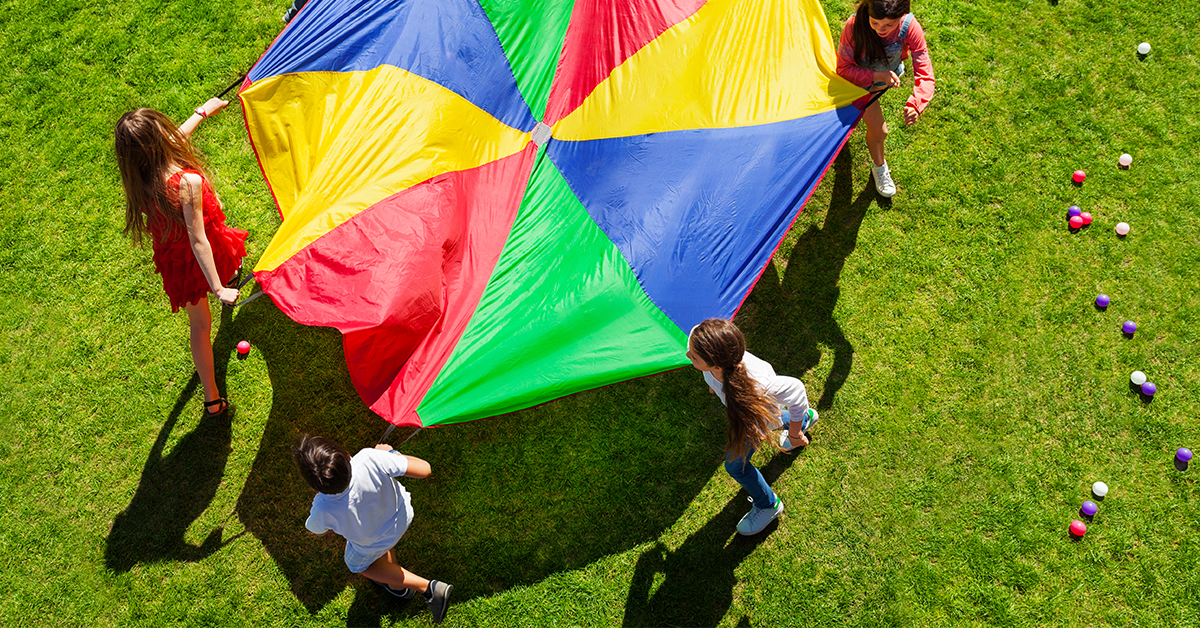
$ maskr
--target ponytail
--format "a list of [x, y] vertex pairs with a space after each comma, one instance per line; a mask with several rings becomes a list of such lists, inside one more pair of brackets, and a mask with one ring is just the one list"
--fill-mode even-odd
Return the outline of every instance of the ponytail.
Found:
[[779, 408], [770, 397], [765, 394], [749, 375], [743, 362], [725, 372], [724, 390], [727, 408], [727, 437], [726, 452], [728, 460], [744, 459], [749, 451], [758, 449], [765, 443], [770, 443], [779, 448], [773, 439], [769, 438], [772, 427], [780, 422], [781, 413]]
[[732, 322], [722, 319], [707, 319], [694, 328], [691, 335], [691, 347], [706, 364], [722, 368], [727, 421], [727, 436], [726, 453], [728, 460], [744, 459], [749, 451], [758, 449], [767, 442], [779, 447], [770, 436], [771, 428], [781, 422], [781, 410], [772, 397], [765, 393], [758, 384], [749, 374], [743, 361], [745, 350], [744, 336]]

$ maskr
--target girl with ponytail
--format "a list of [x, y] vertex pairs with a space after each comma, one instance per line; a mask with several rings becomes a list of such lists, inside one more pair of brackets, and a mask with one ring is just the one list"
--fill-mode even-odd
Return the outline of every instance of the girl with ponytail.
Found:
[[[859, 0], [855, 14], [848, 19], [841, 35], [838, 51], [837, 73], [847, 80], [875, 94], [889, 87], [898, 87], [905, 70], [905, 60], [911, 60], [914, 79], [914, 88], [904, 107], [903, 118], [906, 125], [912, 125], [918, 120], [933, 96], [935, 80], [922, 27], [910, 12], [910, 0]], [[878, 192], [885, 197], [891, 197], [897, 192], [885, 159], [884, 143], [889, 131], [878, 100], [866, 106], [872, 97], [868, 96], [855, 103], [859, 108], [867, 106], [862, 116], [867, 128], [867, 144], [874, 165], [873, 172]]]
[[[785, 452], [808, 445], [807, 431], [818, 421], [817, 411], [809, 407], [805, 386], [797, 379], [777, 375], [771, 365], [746, 351], [744, 335], [732, 322], [724, 319], [706, 319], [690, 332], [687, 355], [694, 367], [703, 372], [710, 389], [725, 404], [727, 417], [726, 470], [749, 493], [754, 505], [738, 524], [737, 531], [745, 536], [759, 533], [783, 511], [783, 503], [774, 493], [761, 474], [748, 460], [765, 442]], [[770, 432], [783, 428], [777, 445]]]

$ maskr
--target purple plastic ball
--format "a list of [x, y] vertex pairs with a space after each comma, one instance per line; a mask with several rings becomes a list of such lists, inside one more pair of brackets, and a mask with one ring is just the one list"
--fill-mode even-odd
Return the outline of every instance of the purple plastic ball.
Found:
[[1084, 515], [1089, 516], [1094, 516], [1098, 510], [1098, 506], [1093, 502], [1089, 500], [1090, 501], [1086, 501], [1082, 504], [1081, 511]]
[[1156, 392], [1156, 387], [1154, 383], [1150, 382], [1146, 382], [1141, 385], [1141, 389], [1142, 393], [1148, 396], [1153, 396]]
[[1110, 299], [1108, 295], [1104, 294], [1100, 294], [1096, 299], [1097, 306], [1102, 307], [1107, 307], [1110, 303]]
[[1068, 216], [1070, 217], [1079, 216], [1082, 212], [1081, 208], [1077, 206], [1070, 206], [1068, 210]]
[[1176, 457], [1179, 461], [1184, 462], [1189, 462], [1192, 457], [1192, 452], [1187, 448], [1179, 448], [1176, 453]]
[[1132, 321], [1125, 321], [1122, 327], [1123, 331], [1128, 334], [1131, 334], [1135, 332], [1137, 328], [1136, 324]]

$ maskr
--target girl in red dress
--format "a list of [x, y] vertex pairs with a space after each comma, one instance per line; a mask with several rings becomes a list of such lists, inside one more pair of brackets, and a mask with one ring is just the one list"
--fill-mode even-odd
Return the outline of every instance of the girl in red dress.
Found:
[[147, 234], [151, 236], [154, 262], [173, 310], [185, 309], [189, 318], [191, 354], [204, 390], [205, 416], [221, 415], [231, 406], [217, 389], [211, 340], [212, 321], [206, 294], [212, 291], [222, 303], [232, 304], [239, 298], [239, 291], [226, 285], [234, 279], [246, 254], [244, 242], [249, 232], [226, 226], [221, 204], [212, 188], [200, 154], [190, 143], [190, 136], [200, 122], [224, 108], [229, 103], [214, 97], [200, 107], [178, 128], [164, 115], [154, 110], [142, 108], [123, 115], [115, 128], [115, 150], [126, 198], [125, 232], [139, 245]]

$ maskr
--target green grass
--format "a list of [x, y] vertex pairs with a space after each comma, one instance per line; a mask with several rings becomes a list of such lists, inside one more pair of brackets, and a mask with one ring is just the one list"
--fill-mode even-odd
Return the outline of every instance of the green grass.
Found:
[[[1176, 446], [1199, 448], [1200, 212], [1193, 191], [1198, 173], [1200, 58], [1193, 20], [1177, 2], [974, 2], [929, 0], [914, 6], [928, 34], [939, 92], [917, 127], [899, 125], [900, 97], [887, 98], [889, 160], [902, 192], [889, 203], [873, 195], [861, 133], [842, 151], [738, 317], [754, 352], [805, 382], [823, 417], [807, 452], [756, 458], [788, 506], [780, 525], [761, 538], [736, 538], [732, 529], [748, 504], [721, 466], [722, 410], [695, 371], [683, 370], [592, 391], [508, 416], [422, 432], [405, 449], [432, 462], [434, 478], [410, 482], [417, 518], [398, 550], [404, 565], [457, 585], [450, 625], [1200, 626], [1200, 488], [1170, 463]], [[265, 300], [220, 316], [215, 337], [221, 380], [239, 406], [234, 420], [202, 422], [183, 315], [171, 315], [147, 251], [134, 249], [119, 235], [123, 206], [111, 145], [112, 124], [125, 110], [145, 105], [181, 116], [242, 73], [278, 32], [285, 3], [0, 0], [0, 500], [0, 623], [7, 625], [426, 625], [427, 612], [394, 607], [363, 580], [345, 573], [338, 539], [311, 536], [302, 528], [311, 494], [293, 470], [286, 449], [297, 432], [320, 432], [354, 446], [371, 445], [385, 426], [362, 405], [348, 379], [337, 332], [295, 325]], [[251, 258], [259, 256], [279, 222], [234, 106], [197, 133], [233, 222], [252, 231]], [[1112, 488], [1083, 541], [1070, 541], [1065, 530], [1096, 479]], [[1147, 372], [1162, 392], [1144, 404], [1125, 384], [1135, 368]], [[1073, 235], [1066, 230], [1065, 208], [1072, 203], [1092, 212], [1096, 224]], [[824, 5], [836, 31], [851, 8], [845, 1]], [[233, 344], [246, 337], [257, 347], [245, 361], [233, 359]], [[1114, 297], [1106, 312], [1090, 306], [1099, 291]], [[1140, 325], [1132, 340], [1118, 332], [1127, 317]], [[1134, 226], [1124, 241], [1111, 232], [1118, 220]], [[1076, 167], [1090, 173], [1082, 188], [1068, 182]], [[1115, 168], [1123, 151], [1136, 159], [1130, 171]], [[1155, 48], [1144, 60], [1133, 49], [1143, 39]]]

